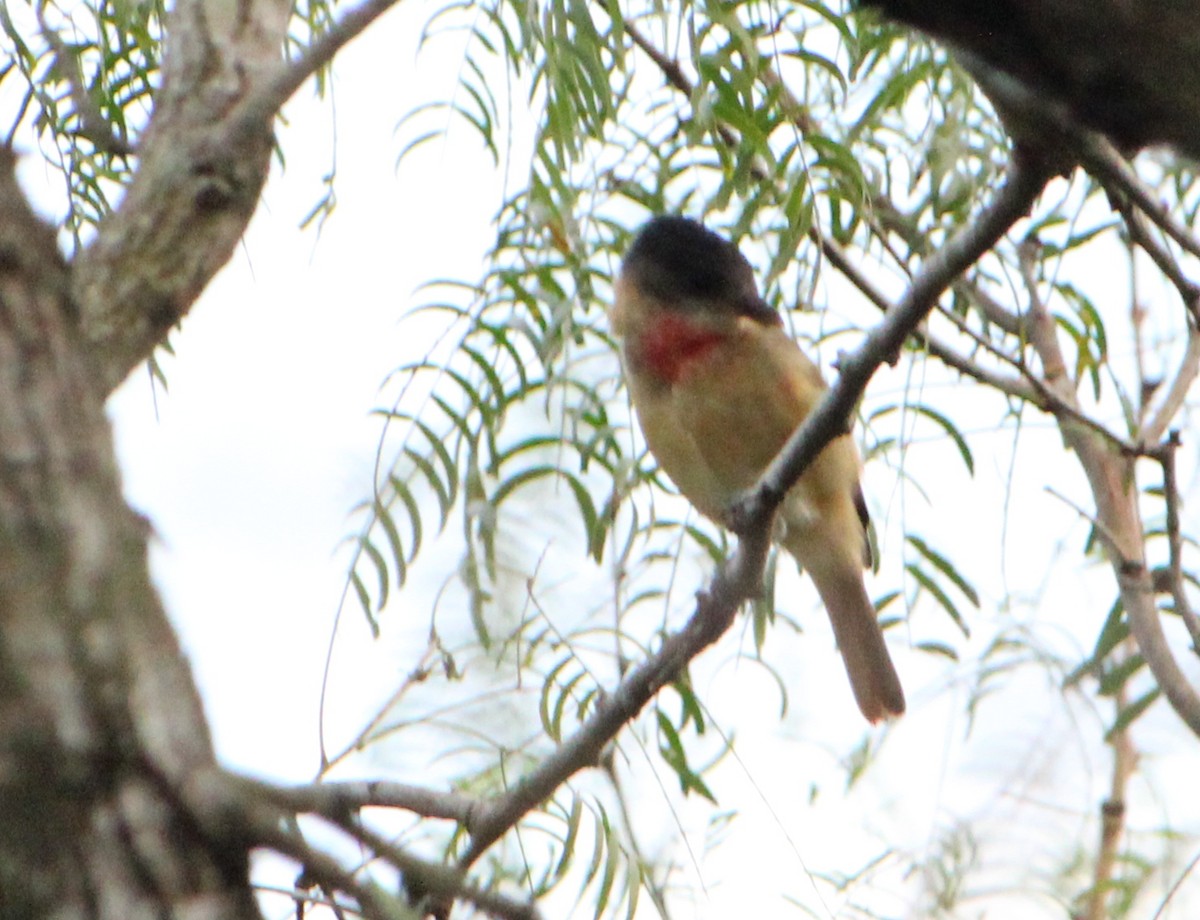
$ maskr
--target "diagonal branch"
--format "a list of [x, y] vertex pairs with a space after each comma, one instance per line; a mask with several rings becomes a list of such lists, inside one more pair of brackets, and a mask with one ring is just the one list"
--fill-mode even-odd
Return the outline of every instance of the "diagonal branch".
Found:
[[312, 812], [328, 818], [370, 807], [403, 809], [423, 817], [445, 819], [466, 823], [479, 806], [478, 800], [470, 796], [454, 792], [443, 792], [396, 782], [361, 780], [362, 781], [320, 782], [292, 787], [274, 786], [262, 782], [258, 784], [262, 791], [280, 804], [296, 812]]
[[[1029, 381], [1000, 374], [987, 368], [956, 351], [927, 330], [919, 327], [911, 334], [921, 348], [950, 368], [1004, 394], [1027, 401], [1037, 402], [1037, 393]], [[835, 242], [813, 230], [808, 236], [820, 246], [824, 255], [837, 270], [873, 304], [885, 314], [894, 310], [895, 306], [857, 267], [843, 248]], [[961, 324], [959, 330], [975, 339], [975, 343], [996, 354], [995, 347], [975, 335]], [[948, 318], [958, 320], [953, 314], [947, 314]]]
[[178, 0], [170, 15], [163, 82], [155, 97], [153, 115], [139, 145], [140, 164], [119, 209], [102, 224], [95, 240], [75, 261], [73, 295], [80, 309], [80, 327], [95, 356], [104, 392], [110, 391], [161, 343], [229, 259], [256, 208], [270, 163], [273, 121], [281, 106], [304, 81], [399, 0], [367, 0], [350, 11], [294, 61], [279, 63], [291, 3], [280, 0], [245, 0], [235, 5], [238, 15], [226, 15], [220, 0]]
[[599, 763], [603, 750], [665, 684], [676, 678], [696, 655], [720, 638], [731, 625], [740, 606], [760, 590], [774, 511], [781, 497], [825, 445], [844, 430], [854, 406], [874, 371], [903, 345], [954, 279], [992, 246], [1027, 212], [1050, 176], [1038, 161], [1015, 157], [1007, 181], [976, 223], [964, 229], [924, 266], [906, 297], [868, 336], [861, 348], [843, 361], [840, 377], [737, 511], [739, 539], [738, 550], [699, 599], [696, 610], [683, 629], [667, 636], [658, 652], [635, 669], [609, 694], [601, 699], [585, 724], [507, 793], [487, 804], [467, 823], [471, 839], [459, 863], [465, 869], [576, 772]]
[[[1087, 480], [1096, 508], [1097, 529], [1112, 568], [1131, 632], [1154, 677], [1173, 709], [1190, 729], [1200, 737], [1200, 697], [1184, 675], [1165, 636], [1156, 603], [1153, 581], [1145, 561], [1143, 527], [1140, 519], [1133, 453], [1117, 450], [1092, 429], [1079, 424], [1071, 415], [1056, 412], [1059, 430], [1077, 458]], [[1028, 263], [1034, 258], [1032, 252], [1022, 252], [1023, 271], [1030, 294], [1029, 340], [1044, 366], [1046, 386], [1055, 392], [1064, 404], [1078, 408], [1074, 385], [1063, 356], [1052, 317], [1036, 295]]]
[[272, 79], [265, 81], [253, 90], [242, 102], [237, 117], [249, 128], [273, 117], [308, 78], [330, 63], [341, 49], [397, 4], [400, 0], [366, 0], [347, 13], [325, 32], [317, 38], [298, 56], [282, 65]]
[[1200, 655], [1200, 621], [1187, 599], [1182, 562], [1183, 542], [1180, 524], [1180, 498], [1175, 466], [1175, 455], [1180, 442], [1179, 433], [1173, 430], [1167, 439], [1159, 448], [1155, 454], [1163, 469], [1163, 490], [1166, 507], [1166, 527], [1169, 546], [1169, 570], [1170, 589], [1176, 612], [1182, 619], [1192, 640], [1194, 650]]
[[72, 296], [78, 307], [80, 330], [95, 361], [102, 392], [110, 392], [164, 340], [231, 256], [255, 210], [268, 172], [273, 140], [270, 116], [249, 126], [231, 121], [230, 113], [253, 83], [274, 71], [286, 30], [289, 4], [274, 0], [247, 0], [237, 5], [237, 15], [224, 15], [219, 0], [178, 0], [169, 14], [162, 84], [155, 96], [153, 113], [139, 144], [139, 165], [118, 209], [103, 221], [93, 242], [73, 260]]
[[487, 849], [574, 774], [587, 767], [599, 764], [603, 750], [664, 686], [681, 675], [688, 663], [707, 647], [717, 641], [732, 624], [739, 607], [758, 590], [769, 544], [765, 526], [756, 534], [744, 536], [729, 564], [718, 573], [708, 591], [700, 596], [694, 613], [682, 629], [667, 636], [656, 654], [631, 671], [611, 693], [603, 696], [582, 728], [564, 742], [536, 768], [503, 795], [485, 804], [467, 824], [471, 839], [459, 863], [464, 869], [474, 863]]
[[962, 230], [926, 261], [903, 298], [878, 326], [873, 328], [860, 348], [842, 361], [838, 378], [765, 473], [757, 487], [744, 500], [734, 516], [739, 520], [756, 523], [771, 517], [786, 492], [828, 442], [846, 430], [847, 422], [872, 375], [884, 361], [893, 361], [906, 340], [920, 324], [954, 280], [1000, 240], [1017, 220], [1025, 216], [1053, 173], [1039, 160], [1018, 150], [1011, 161], [1008, 179], [974, 223]]
[[1076, 129], [1072, 138], [1077, 146], [1083, 165], [1110, 191], [1115, 190], [1137, 207], [1153, 223], [1191, 255], [1200, 257], [1200, 243], [1188, 227], [1180, 223], [1154, 192], [1136, 175], [1127, 162], [1108, 141], [1098, 136]]

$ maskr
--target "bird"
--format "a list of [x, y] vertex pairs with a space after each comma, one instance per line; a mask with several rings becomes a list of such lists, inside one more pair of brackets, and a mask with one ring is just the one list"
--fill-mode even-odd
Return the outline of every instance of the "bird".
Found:
[[[619, 341], [628, 392], [647, 445], [661, 469], [699, 512], [722, 523], [735, 499], [753, 486], [827, 389], [820, 370], [785, 331], [780, 314], [760, 296], [751, 265], [733, 243], [688, 217], [658, 214], [636, 233], [624, 256], [615, 281], [609, 315], [611, 328]], [[870, 723], [904, 714], [905, 697], [864, 582], [864, 569], [871, 565], [867, 509], [859, 481], [861, 461], [850, 433], [832, 439], [786, 495], [778, 512], [776, 540], [810, 576], [828, 613], [857, 705]]]

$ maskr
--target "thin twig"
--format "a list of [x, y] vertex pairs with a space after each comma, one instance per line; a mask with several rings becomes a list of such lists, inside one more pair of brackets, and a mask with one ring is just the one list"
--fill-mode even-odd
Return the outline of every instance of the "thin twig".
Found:
[[671, 920], [671, 914], [666, 901], [666, 893], [663, 885], [654, 876], [654, 863], [645, 856], [636, 832], [628, 795], [625, 786], [617, 772], [615, 764], [615, 758], [610, 755], [604, 759], [602, 766], [616, 799], [634, 860], [642, 874], [642, 882], [659, 916], [659, 920]]
[[396, 782], [376, 781], [346, 781], [342, 782], [321, 782], [291, 787], [278, 786], [261, 782], [259, 787], [263, 793], [279, 804], [295, 812], [311, 812], [327, 817], [347, 814], [364, 808], [375, 807], [402, 809], [424, 817], [451, 820], [465, 824], [479, 807], [479, 801], [473, 797], [454, 792], [444, 792]]
[[1045, 492], [1062, 503], [1073, 511], [1083, 520], [1087, 521], [1099, 537], [1104, 541], [1105, 545], [1114, 546], [1119, 544], [1119, 536], [1109, 528], [1106, 522], [1055, 488], [1047, 486]]
[[1163, 472], [1163, 489], [1166, 508], [1166, 526], [1169, 550], [1170, 589], [1176, 613], [1181, 617], [1192, 639], [1193, 649], [1200, 655], [1200, 621], [1191, 607], [1186, 595], [1182, 562], [1182, 540], [1179, 511], [1180, 501], [1175, 465], [1176, 451], [1180, 443], [1179, 431], [1172, 431], [1167, 439], [1154, 454], [1161, 464]]
[[[1036, 394], [1026, 381], [1013, 377], [1003, 376], [985, 368], [959, 353], [926, 330], [918, 328], [913, 332], [912, 337], [920, 347], [950, 368], [1013, 397], [1032, 401], [1036, 401]], [[860, 271], [840, 245], [813, 230], [809, 234], [810, 239], [820, 245], [823, 253], [832, 265], [877, 308], [885, 314], [895, 309], [894, 304]], [[988, 350], [995, 354], [995, 349], [988, 343]]]
[[1070, 132], [1084, 166], [1108, 189], [1116, 189], [1185, 250], [1195, 256], [1200, 257], [1200, 243], [1187, 227], [1176, 220], [1170, 210], [1133, 171], [1124, 157], [1103, 137], [1073, 125]]
[[1200, 373], [1200, 330], [1193, 322], [1189, 322], [1187, 345], [1179, 366], [1166, 393], [1159, 404], [1151, 421], [1145, 426], [1141, 435], [1143, 443], [1152, 444], [1160, 440], [1184, 404], [1191, 387]]
[[[1113, 876], [1118, 862], [1120, 845], [1125, 826], [1127, 787], [1136, 766], [1137, 754], [1130, 736], [1129, 726], [1112, 733], [1108, 741], [1113, 750], [1113, 762], [1109, 793], [1100, 806], [1100, 837], [1092, 884], [1088, 896], [1086, 920], [1107, 920], [1107, 900], [1113, 889]], [[1126, 689], [1123, 685], [1114, 695], [1114, 709], [1118, 717], [1128, 703]]]
[[256, 130], [275, 115], [283, 105], [312, 74], [330, 63], [338, 52], [396, 4], [400, 0], [366, 0], [348, 12], [297, 57], [282, 64], [272, 79], [267, 79], [253, 89], [239, 105], [237, 121], [247, 129]]
[[1200, 852], [1197, 852], [1175, 881], [1170, 889], [1164, 896], [1151, 920], [1161, 920], [1168, 906], [1183, 884], [1200, 863]]
[[846, 422], [875, 370], [886, 361], [894, 361], [906, 339], [915, 330], [954, 280], [990, 249], [1007, 233], [1014, 223], [1026, 215], [1051, 175], [1038, 160], [1018, 150], [1011, 161], [1008, 177], [992, 201], [972, 224], [964, 228], [927, 259], [897, 307], [869, 332], [862, 346], [841, 363], [839, 376], [763, 476], [759, 484], [740, 505], [735, 516], [748, 522], [770, 517], [790, 487], [826, 444], [845, 430]]
[[[321, 761], [317, 774], [318, 779], [324, 776], [335, 766], [363, 747], [387, 717], [388, 713], [394, 712], [399, 702], [408, 691], [428, 678], [438, 646], [438, 637], [431, 632], [427, 646], [418, 662], [400, 685], [378, 709], [373, 717], [341, 751], [332, 756], [327, 755], [324, 743], [323, 719], [320, 725], [321, 744]], [[327, 684], [330, 659], [326, 657], [326, 671], [322, 687], [323, 694]], [[323, 700], [319, 712], [324, 713]]]

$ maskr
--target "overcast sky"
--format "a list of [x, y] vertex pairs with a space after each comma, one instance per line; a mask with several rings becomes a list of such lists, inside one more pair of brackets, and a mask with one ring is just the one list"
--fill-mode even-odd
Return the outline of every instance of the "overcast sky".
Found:
[[[499, 181], [472, 135], [459, 126], [394, 169], [404, 138], [394, 129], [416, 86], [426, 98], [449, 96], [460, 61], [452, 54], [425, 55], [415, 70], [413, 37], [424, 10], [414, 5], [394, 12], [339, 58], [333, 108], [300, 97], [279, 129], [288, 170], [276, 169], [242, 246], [172, 338], [176, 355], [161, 357], [170, 389], [156, 392], [144, 370], [136, 371], [109, 403], [128, 497], [154, 524], [153, 573], [194, 667], [223, 763], [274, 779], [305, 781], [317, 770], [317, 700], [332, 620], [344, 586], [349, 510], [369, 494], [380, 424], [369, 416], [389, 370], [426, 350], [400, 318], [421, 299], [414, 289], [433, 276], [476, 278], [501, 195]], [[1026, 674], [1026, 687], [1009, 694], [992, 744], [966, 739], [961, 694], [951, 691], [954, 667], [900, 649], [898, 657], [912, 709], [889, 744], [886, 765], [850, 796], [807, 801], [812, 784], [837, 788], [843, 751], [860, 733], [842, 717], [854, 708], [840, 691], [836, 702], [780, 723], [774, 687], [762, 672], [719, 653], [706, 692], [724, 728], [737, 731], [739, 763], [722, 765], [721, 805], [742, 810], [734, 845], [688, 858], [698, 891], [694, 916], [722, 917], [747, 906], [748, 896], [815, 867], [866, 865], [889, 839], [920, 854], [955, 814], [999, 828], [1043, 789], [1071, 790], [1070, 799], [1047, 804], [1045, 851], [1007, 853], [1050, 874], [1065, 842], [1059, 834], [1095, 811], [1107, 781], [1105, 760], [1089, 740], [1047, 744], [1047, 738], [1095, 737], [1094, 725], [1073, 726], [1070, 709], [1039, 705], [1050, 688], [1043, 673]], [[389, 691], [423, 646], [421, 617], [413, 631], [394, 615], [381, 643], [372, 643], [352, 603], [340, 640], [331, 718], [335, 748]], [[1063, 652], [1078, 651], [1065, 607], [1107, 610], [1110, 585], [1059, 565], [1044, 586], [1047, 631], [1061, 630]], [[964, 566], [973, 572], [970, 541], [1002, 530], [1009, 505], [981, 499], [944, 444], [927, 448], [947, 470], [940, 484], [962, 483]], [[1039, 493], [1045, 469], [1008, 468], [1011, 435], [979, 441], [980, 475]], [[835, 654], [803, 638], [793, 649], [806, 670], [798, 686], [815, 696], [843, 681]], [[1031, 557], [1045, 562], [1065, 538], [1077, 555], [1083, 526], [1067, 524], [1058, 538], [1039, 533], [1008, 546], [1014, 570]], [[320, 234], [297, 225], [316, 200], [336, 157], [338, 209]], [[1160, 816], [1196, 832], [1196, 804], [1154, 802], [1149, 787], [1137, 782], [1131, 792]], [[1172, 788], [1190, 788], [1196, 759], [1171, 755], [1147, 764]], [[880, 474], [875, 499], [894, 529], [922, 503], [910, 494], [905, 508]], [[1173, 748], [1173, 716], [1158, 711], [1139, 738], [1151, 751]], [[705, 837], [705, 805], [682, 816], [697, 841]], [[35, 193], [46, 172], [26, 161], [22, 177]], [[878, 905], [897, 917], [907, 915], [898, 878], [896, 901]], [[985, 603], [1004, 594], [1005, 582], [984, 580]], [[911, 382], [884, 374], [872, 387], [896, 388]], [[810, 886], [797, 880], [793, 896], [808, 900]], [[676, 825], [668, 812], [660, 824], [668, 838]], [[642, 801], [647, 810], [659, 807], [654, 789]], [[1044, 916], [1061, 916], [1061, 906], [1047, 902]], [[1004, 891], [989, 903], [1003, 916]], [[829, 737], [823, 749], [805, 738]], [[1011, 865], [994, 878], [1014, 878]]]

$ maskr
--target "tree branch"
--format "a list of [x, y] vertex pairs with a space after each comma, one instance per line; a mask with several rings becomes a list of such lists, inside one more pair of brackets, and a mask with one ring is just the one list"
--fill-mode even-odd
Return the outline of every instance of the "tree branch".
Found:
[[[1134, 469], [1135, 454], [1116, 450], [1092, 429], [1079, 424], [1070, 414], [1058, 416], [1059, 428], [1068, 446], [1073, 450], [1087, 478], [1096, 508], [1097, 532], [1108, 553], [1132, 635], [1168, 701], [1187, 726], [1200, 737], [1200, 698], [1182, 673], [1166, 639], [1155, 602], [1153, 581], [1144, 560], [1144, 536], [1138, 507]], [[1075, 390], [1058, 342], [1054, 322], [1034, 291], [1030, 291], [1029, 339], [1045, 370], [1045, 383], [1063, 403], [1078, 408]], [[1021, 255], [1027, 286], [1033, 282], [1025, 265], [1032, 256], [1027, 250]]]
[[695, 611], [682, 629], [666, 636], [658, 652], [630, 672], [611, 693], [602, 696], [582, 728], [569, 738], [531, 772], [501, 796], [483, 805], [467, 824], [471, 839], [460, 861], [461, 868], [468, 868], [496, 841], [579, 770], [599, 764], [603, 750], [663, 686], [680, 676], [689, 662], [728, 630], [741, 604], [757, 592], [770, 543], [765, 526], [756, 533], [743, 536], [731, 561], [717, 574], [707, 592], [701, 594]]
[[252, 0], [230, 7], [219, 0], [181, 0], [170, 14], [163, 83], [138, 151], [142, 159], [119, 209], [102, 224], [95, 240], [76, 260], [73, 294], [81, 310], [81, 328], [98, 359], [104, 391], [111, 390], [161, 343], [231, 255], [255, 209], [268, 171], [274, 118], [285, 101], [313, 73], [398, 0], [369, 0], [351, 11], [293, 62], [278, 63], [291, 5], [281, 0]]
[[273, 111], [250, 126], [230, 115], [256, 82], [275, 72], [291, 5], [281, 0], [251, 0], [231, 6], [218, 0], [180, 0], [169, 15], [162, 85], [155, 97], [153, 115], [139, 143], [140, 163], [118, 209], [103, 221], [93, 242], [74, 260], [72, 294], [80, 314], [80, 330], [96, 362], [101, 392], [108, 393], [167, 336], [230, 257], [257, 206], [270, 162]]
[[1180, 442], [1179, 433], [1173, 430], [1169, 437], [1154, 454], [1161, 464], [1163, 472], [1163, 490], [1166, 509], [1166, 527], [1169, 549], [1170, 590], [1176, 612], [1182, 619], [1192, 639], [1193, 649], [1200, 655], [1200, 622], [1187, 599], [1182, 562], [1183, 544], [1179, 512], [1180, 500], [1175, 468], [1175, 455]]
[[[989, 370], [959, 353], [926, 330], [917, 327], [911, 335], [919, 346], [950, 368], [983, 384], [1015, 398], [1036, 402], [1038, 395], [1028, 381], [1015, 377], [1006, 377]], [[808, 235], [817, 244], [833, 266], [876, 307], [886, 315], [897, 308], [856, 266], [841, 246], [813, 230]], [[975, 342], [993, 351], [992, 346], [975, 338]], [[961, 326], [959, 331], [970, 332]]]
[[255, 87], [239, 107], [236, 117], [248, 131], [273, 117], [308, 78], [321, 68], [328, 65], [342, 48], [359, 35], [400, 1], [398, 0], [366, 0], [342, 16], [340, 20], [312, 42], [299, 56], [283, 65], [272, 78]]
[[894, 361], [906, 338], [915, 330], [952, 282], [1006, 234], [1015, 222], [1026, 215], [1051, 175], [1039, 160], [1018, 150], [1011, 161], [1008, 177], [992, 201], [973, 224], [964, 228], [926, 261], [901, 301], [867, 336], [862, 346], [842, 362], [837, 380], [773, 462], [756, 488], [740, 503], [734, 518], [753, 523], [771, 517], [788, 489], [830, 440], [845, 431], [846, 423], [873, 373], [885, 361]]
[[578, 770], [598, 764], [604, 748], [665, 684], [679, 676], [690, 660], [727, 631], [740, 605], [760, 590], [774, 511], [783, 494], [829, 441], [843, 431], [859, 395], [875, 369], [899, 349], [956, 276], [990, 248], [1030, 208], [1048, 177], [1037, 163], [1017, 158], [1013, 162], [1008, 180], [978, 221], [949, 242], [938, 257], [928, 261], [901, 304], [872, 331], [858, 351], [843, 361], [840, 377], [734, 514], [740, 539], [733, 558], [717, 575], [684, 628], [666, 638], [657, 654], [632, 671], [610, 695], [603, 697], [583, 727], [507, 793], [482, 808], [469, 822], [470, 842], [459, 864], [465, 868], [479, 858], [489, 847]]
[[1072, 132], [1074, 142], [1078, 149], [1083, 165], [1100, 180], [1110, 192], [1115, 190], [1125, 197], [1186, 251], [1200, 258], [1200, 244], [1189, 228], [1177, 221], [1171, 211], [1133, 171], [1124, 157], [1104, 138], [1075, 128]]
[[322, 782], [292, 787], [277, 786], [263, 782], [258, 784], [262, 792], [281, 805], [297, 812], [313, 812], [328, 818], [369, 807], [397, 808], [412, 812], [423, 817], [451, 820], [465, 824], [480, 807], [479, 801], [473, 797], [453, 792], [442, 792], [396, 782], [378, 781], [348, 781], [344, 782]]
[[[326, 890], [343, 892], [357, 901], [364, 916], [374, 920], [417, 920], [424, 915], [327, 854], [309, 844], [300, 833], [287, 828], [300, 813], [315, 810], [319, 816], [363, 846], [369, 857], [398, 871], [403, 877], [404, 887], [414, 902], [426, 896], [441, 901], [464, 900], [486, 914], [505, 920], [538, 920], [539, 913], [534, 905], [479, 888], [465, 879], [465, 870], [432, 862], [411, 855], [361, 823], [353, 793], [364, 791], [353, 787], [366, 784], [334, 784], [346, 787], [327, 796], [321, 787], [285, 788], [213, 769], [195, 771], [187, 780], [171, 790], [218, 845], [232, 833], [298, 861], [306, 877]], [[397, 797], [409, 800], [422, 797], [405, 793]], [[374, 784], [385, 788], [396, 784]]]
[[[1109, 793], [1100, 806], [1100, 837], [1093, 875], [1093, 883], [1087, 895], [1087, 911], [1081, 920], [1106, 920], [1108, 900], [1114, 886], [1114, 874], [1118, 864], [1120, 843], [1125, 826], [1127, 789], [1129, 781], [1136, 767], [1137, 755], [1128, 726], [1124, 726], [1108, 739], [1113, 752], [1113, 762]], [[1126, 685], [1121, 685], [1114, 696], [1114, 712], [1118, 717], [1128, 703]]]

